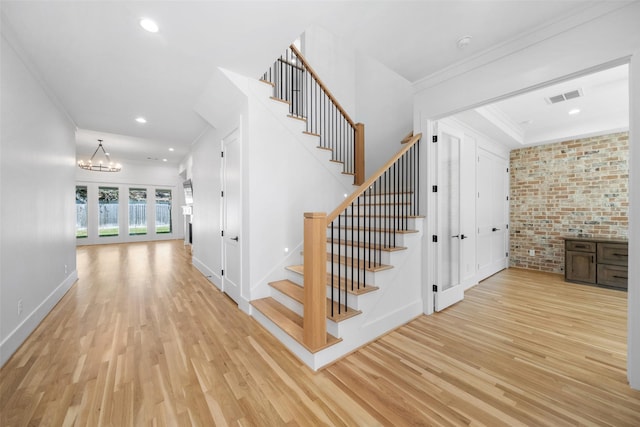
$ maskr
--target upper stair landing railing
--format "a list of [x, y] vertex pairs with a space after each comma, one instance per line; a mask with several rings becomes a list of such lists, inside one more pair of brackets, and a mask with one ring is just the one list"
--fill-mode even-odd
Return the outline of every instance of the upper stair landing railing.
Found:
[[296, 47], [292, 44], [274, 63], [260, 79], [274, 85], [274, 97], [288, 102], [291, 116], [299, 119], [303, 119], [306, 123], [306, 133], [316, 135], [320, 138], [320, 147], [332, 151], [332, 161], [343, 163], [343, 173], [354, 175], [354, 185], [360, 185], [364, 180], [365, 173], [364, 162], [364, 125], [353, 121], [346, 112]]

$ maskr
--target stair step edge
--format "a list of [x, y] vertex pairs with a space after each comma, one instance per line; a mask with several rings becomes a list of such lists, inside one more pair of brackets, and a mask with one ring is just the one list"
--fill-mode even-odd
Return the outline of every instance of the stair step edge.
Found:
[[[270, 286], [297, 302], [303, 305], [304, 295], [304, 288], [289, 280], [286, 279], [268, 283]], [[337, 323], [362, 313], [360, 311], [349, 307], [346, 313], [342, 312], [343, 308], [340, 309], [341, 313], [338, 314], [339, 303], [335, 302], [333, 303], [334, 307], [334, 315], [331, 316], [330, 308], [331, 301], [327, 298], [327, 318]]]
[[[360, 288], [357, 288], [358, 283], [355, 283], [356, 288], [352, 290], [347, 288], [348, 293], [354, 295], [361, 295], [372, 292], [377, 291], [379, 287], [362, 283], [360, 283]], [[304, 276], [304, 269], [303, 265], [294, 265], [285, 267], [286, 269], [302, 276]], [[327, 281], [329, 281], [330, 273], [327, 273]], [[338, 289], [337, 283], [334, 283], [334, 288]], [[337, 281], [337, 276], [334, 275], [334, 279]], [[331, 286], [328, 282], [326, 286]]]
[[251, 301], [251, 305], [259, 311], [279, 328], [305, 348], [312, 353], [316, 353], [342, 341], [343, 340], [327, 333], [327, 343], [322, 347], [315, 349], [310, 349], [304, 342], [304, 333], [302, 325], [303, 319], [293, 311], [285, 307], [272, 298], [269, 297]]

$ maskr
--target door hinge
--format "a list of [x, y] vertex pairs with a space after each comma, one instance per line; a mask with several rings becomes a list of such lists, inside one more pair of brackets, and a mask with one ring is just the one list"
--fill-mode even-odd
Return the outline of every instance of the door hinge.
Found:
[[509, 168], [506, 168], [506, 172], [508, 173], [509, 172]]
[[509, 229], [509, 224], [506, 224], [506, 229]]
[[432, 192], [436, 193], [438, 191], [438, 187], [437, 185], [433, 185], [432, 188]]
[[433, 135], [432, 137], [432, 141], [433, 143], [437, 143], [438, 141], [438, 137], [437, 135]]
[[509, 253], [507, 251], [505, 254], [505, 257], [509, 257]]
[[224, 152], [222, 150], [221, 154], [221, 158], [225, 157], [224, 156]]
[[438, 241], [437, 236], [438, 235], [432, 235], [432, 242], [436, 242]]
[[433, 292], [437, 292], [437, 285], [432, 285], [432, 288]]
[[224, 270], [221, 270], [221, 276], [224, 276]]
[[221, 237], [224, 237], [224, 232], [225, 231], [221, 230]]
[[507, 202], [509, 200], [509, 196], [507, 194], [506, 198]]
[[221, 191], [221, 197], [224, 197], [224, 191]]

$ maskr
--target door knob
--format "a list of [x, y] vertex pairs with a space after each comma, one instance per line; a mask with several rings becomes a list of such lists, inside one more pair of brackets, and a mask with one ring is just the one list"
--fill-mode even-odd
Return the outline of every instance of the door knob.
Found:
[[233, 240], [237, 242], [239, 241], [239, 236], [234, 237], [236, 238], [231, 238], [231, 240]]
[[466, 238], [468, 237], [463, 234], [462, 235], [461, 233], [460, 238], [462, 240]]
[[492, 227], [492, 232], [499, 231], [500, 229], [494, 227], [493, 229]]

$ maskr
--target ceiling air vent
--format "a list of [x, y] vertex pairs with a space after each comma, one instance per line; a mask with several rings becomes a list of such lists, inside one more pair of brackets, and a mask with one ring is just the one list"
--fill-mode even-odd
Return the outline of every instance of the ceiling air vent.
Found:
[[570, 91], [564, 93], [552, 96], [545, 97], [545, 101], [549, 104], [554, 104], [583, 96], [583, 92], [582, 89], [578, 89]]

